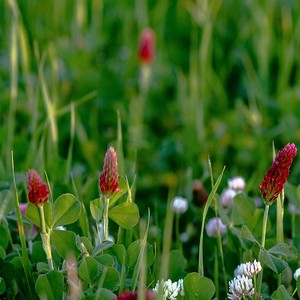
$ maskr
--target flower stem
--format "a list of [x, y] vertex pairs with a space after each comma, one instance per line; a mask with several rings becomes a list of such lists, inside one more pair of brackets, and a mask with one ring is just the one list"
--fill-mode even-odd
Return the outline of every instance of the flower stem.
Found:
[[[266, 232], [268, 217], [269, 205], [266, 205], [265, 208], [263, 220], [262, 232], [262, 236], [261, 245], [263, 249], [265, 246]], [[256, 292], [258, 296], [257, 300], [258, 299], [260, 299], [261, 289], [263, 273], [263, 271], [262, 269], [258, 276], [257, 284], [256, 289], [257, 287]]]
[[42, 224], [42, 229], [41, 236], [43, 244], [44, 251], [45, 251], [48, 264], [50, 270], [54, 270], [52, 256], [51, 249], [50, 236], [50, 232], [47, 232], [46, 228], [44, 212], [44, 208], [42, 204], [41, 206], [38, 206], [40, 211], [41, 222]]
[[264, 213], [263, 221], [262, 234], [261, 246], [264, 248], [265, 246], [266, 233], [267, 223], [268, 217], [269, 205], [266, 205]]
[[217, 297], [215, 298], [219, 299], [219, 275], [218, 268], [219, 270], [218, 261], [218, 252], [216, 244], [214, 247], [214, 277], [215, 281], [214, 281], [216, 289], [216, 295]]
[[[284, 239], [283, 226], [284, 206], [284, 189], [277, 199], [276, 204], [276, 235], [277, 243], [283, 243]], [[280, 273], [278, 276], [278, 289], [281, 284], [282, 276]]]
[[180, 240], [180, 236], [179, 223], [179, 214], [176, 214], [175, 217], [175, 223], [176, 239], [177, 248], [181, 253], [182, 251], [182, 244]]
[[104, 204], [103, 209], [103, 230], [104, 236], [103, 240], [105, 241], [108, 240], [108, 216], [109, 202], [109, 198], [105, 197], [103, 197]]
[[13, 179], [15, 194], [15, 207], [17, 219], [17, 223], [20, 241], [21, 243], [21, 259], [22, 265], [24, 269], [27, 285], [29, 296], [29, 298], [33, 297], [33, 293], [31, 289], [34, 282], [31, 265], [28, 255], [24, 230], [23, 223], [22, 215], [20, 210], [19, 195], [17, 189], [16, 178], [15, 180], [14, 162], [13, 151], [11, 151], [11, 163], [12, 167]]

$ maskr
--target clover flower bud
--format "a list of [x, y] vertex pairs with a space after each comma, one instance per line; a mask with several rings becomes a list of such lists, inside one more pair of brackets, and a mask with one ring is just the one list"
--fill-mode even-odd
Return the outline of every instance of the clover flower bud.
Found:
[[300, 275], [300, 268], [296, 269], [296, 271], [294, 273], [294, 279], [297, 281]]
[[215, 218], [210, 219], [206, 225], [206, 232], [209, 237], [217, 237], [218, 235], [218, 230], [222, 236], [223, 235], [227, 232], [227, 226], [223, 224], [221, 218], [213, 217]]
[[155, 35], [153, 31], [149, 28], [147, 28], [142, 31], [140, 38], [138, 53], [138, 55], [139, 59], [142, 64], [149, 64], [153, 61], [155, 53]]
[[47, 186], [45, 182], [43, 182], [39, 174], [35, 170], [31, 169], [30, 169], [27, 174], [27, 181], [28, 199], [30, 202], [37, 206], [41, 206], [45, 204], [48, 200], [49, 191]]
[[234, 203], [234, 198], [237, 193], [234, 189], [230, 188], [228, 188], [223, 190], [220, 196], [220, 198], [222, 205], [226, 208], [232, 208], [232, 207]]
[[172, 210], [177, 214], [182, 214], [186, 212], [188, 208], [188, 200], [182, 197], [178, 196], [174, 198], [171, 205]]
[[251, 297], [254, 293], [254, 291], [252, 279], [246, 276], [242, 275], [243, 276], [239, 275], [229, 282], [229, 288], [228, 299], [235, 300], [245, 299], [245, 297], [249, 296]]
[[236, 176], [228, 180], [228, 187], [231, 189], [235, 190], [236, 192], [240, 192], [244, 191], [246, 184], [245, 179], [241, 176]]
[[277, 198], [282, 191], [283, 187], [287, 180], [292, 162], [297, 153], [297, 149], [295, 145], [289, 143], [277, 154], [271, 166], [268, 170], [264, 177], [262, 182], [259, 186], [261, 193], [266, 205], [271, 205]]
[[254, 260], [253, 262], [249, 262], [240, 264], [235, 270], [234, 273], [235, 276], [242, 275], [244, 275], [250, 278], [251, 278], [257, 275], [262, 269], [261, 263], [258, 261]]
[[113, 147], [111, 147], [106, 151], [104, 162], [103, 169], [100, 175], [100, 181], [99, 179], [100, 188], [102, 195], [108, 198], [112, 196], [115, 192], [121, 191], [118, 187], [119, 183], [118, 178], [118, 169], [117, 154]]

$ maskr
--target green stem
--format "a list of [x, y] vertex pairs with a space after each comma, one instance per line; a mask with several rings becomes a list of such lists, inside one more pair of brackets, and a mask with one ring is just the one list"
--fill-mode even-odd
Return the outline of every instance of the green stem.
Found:
[[218, 253], [217, 246], [214, 246], [214, 279], [216, 291], [216, 298], [219, 299], [219, 275], [218, 268], [219, 270], [218, 261]]
[[31, 265], [28, 255], [24, 230], [23, 223], [22, 215], [20, 210], [19, 201], [19, 196], [17, 191], [17, 187], [15, 177], [14, 166], [13, 151], [11, 151], [11, 159], [13, 178], [15, 193], [15, 206], [17, 219], [17, 223], [19, 235], [21, 246], [22, 251], [20, 252], [22, 253], [21, 258], [22, 265], [24, 269], [28, 289], [30, 298], [34, 297], [33, 296], [31, 289], [33, 282], [34, 282], [32, 274]]
[[[283, 191], [277, 199], [276, 204], [276, 235], [277, 243], [283, 243], [284, 239], [283, 226], [284, 206], [284, 194]], [[282, 275], [280, 273], [278, 276], [278, 289], [281, 284]]]
[[48, 263], [49, 268], [50, 270], [54, 270], [52, 256], [51, 249], [50, 236], [50, 232], [47, 232], [46, 229], [45, 218], [44, 213], [44, 209], [43, 205], [37, 207], [39, 207], [39, 208], [42, 226], [41, 239], [42, 237], [43, 246], [46, 256]]
[[175, 219], [175, 223], [176, 239], [177, 249], [182, 252], [182, 245], [180, 239], [179, 223], [179, 214], [176, 214]]
[[[265, 246], [266, 232], [268, 217], [269, 205], [266, 205], [264, 213], [263, 221], [262, 234], [261, 247], [264, 248]], [[257, 287], [256, 291], [258, 298], [259, 299], [260, 299], [261, 289], [263, 273], [263, 270], [260, 270], [262, 271], [258, 274]]]
[[102, 242], [102, 241], [100, 229], [99, 227], [101, 227], [99, 225], [101, 224], [96, 221], [96, 229], [99, 242], [99, 246]]
[[296, 216], [294, 212], [291, 216], [291, 230], [292, 240], [295, 241], [296, 233]]
[[222, 269], [224, 281], [224, 286], [226, 290], [227, 293], [228, 291], [228, 284], [226, 272], [224, 260], [224, 256], [222, 242], [220, 231], [218, 229], [218, 238], [217, 236], [218, 246], [219, 250], [221, 259]]
[[104, 201], [103, 212], [103, 228], [104, 236], [103, 240], [105, 241], [108, 240], [108, 216], [109, 202], [109, 198], [105, 197], [103, 197]]

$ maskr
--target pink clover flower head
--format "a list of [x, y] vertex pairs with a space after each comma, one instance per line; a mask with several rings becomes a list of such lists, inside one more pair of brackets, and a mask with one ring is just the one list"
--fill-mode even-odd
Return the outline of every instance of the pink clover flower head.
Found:
[[151, 64], [154, 59], [155, 53], [155, 35], [152, 29], [149, 28], [145, 28], [142, 32], [140, 38], [138, 51], [138, 55], [139, 59], [142, 64]]
[[30, 202], [37, 206], [41, 206], [45, 204], [48, 200], [49, 191], [47, 186], [45, 182], [43, 182], [39, 174], [34, 169], [30, 169], [27, 174], [27, 181], [28, 199]]
[[206, 232], [209, 237], [217, 237], [218, 235], [218, 230], [222, 236], [223, 235], [227, 232], [227, 226], [223, 224], [221, 218], [213, 217], [215, 218], [210, 219], [206, 225]]
[[277, 198], [282, 191], [285, 184], [289, 175], [291, 165], [293, 160], [297, 153], [297, 149], [295, 144], [288, 143], [276, 156], [271, 166], [268, 170], [264, 177], [262, 182], [259, 186], [264, 201], [266, 205], [271, 205]]
[[[136, 291], [124, 291], [114, 300], [137, 300], [138, 298], [138, 292]], [[156, 294], [151, 290], [149, 290], [145, 292], [145, 299], [148, 300], [156, 300]]]
[[222, 205], [226, 208], [232, 208], [234, 203], [234, 197], [235, 197], [237, 193], [234, 189], [230, 188], [227, 188], [223, 190], [220, 196], [220, 198]]
[[119, 192], [121, 191], [118, 187], [119, 183], [118, 176], [118, 167], [117, 154], [114, 148], [110, 147], [107, 151], [105, 155], [103, 169], [100, 175], [100, 179], [99, 182], [100, 188], [102, 195], [108, 198], [112, 196], [115, 192]]

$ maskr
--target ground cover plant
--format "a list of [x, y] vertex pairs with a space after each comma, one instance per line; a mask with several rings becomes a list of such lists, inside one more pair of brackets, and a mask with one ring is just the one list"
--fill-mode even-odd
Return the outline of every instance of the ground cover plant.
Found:
[[299, 87], [300, 1], [191, 1], [187, 0], [165, 1], [75, 1], [1, 0], [0, 5], [0, 221], [0, 299], [298, 299], [300, 294], [300, 242], [299, 145], [300, 111]]

